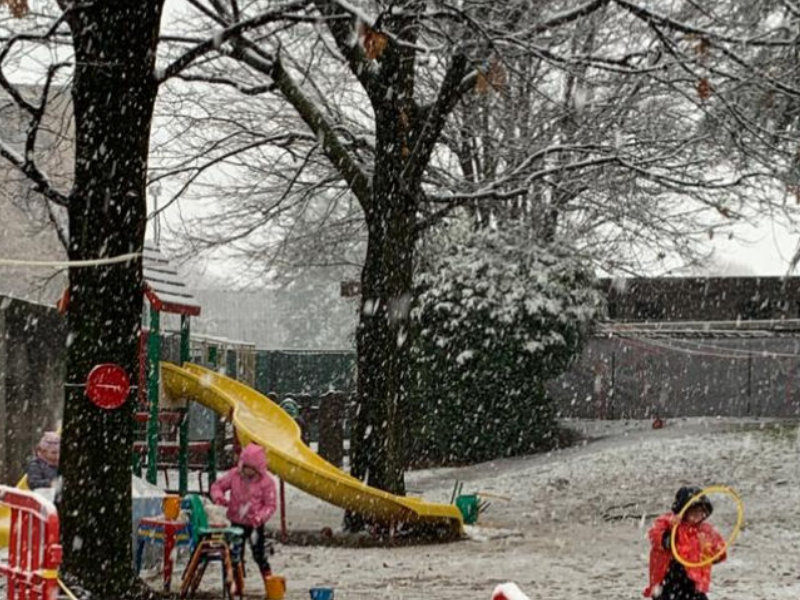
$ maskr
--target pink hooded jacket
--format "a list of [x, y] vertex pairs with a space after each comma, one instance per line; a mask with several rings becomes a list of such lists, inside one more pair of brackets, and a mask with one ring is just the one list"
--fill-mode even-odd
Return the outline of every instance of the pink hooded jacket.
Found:
[[[210, 491], [213, 503], [227, 507], [227, 516], [233, 524], [258, 527], [268, 521], [277, 509], [277, 498], [276, 485], [272, 477], [267, 471], [267, 461], [265, 451], [255, 443], [250, 443], [242, 451], [238, 467], [230, 470], [213, 484]], [[243, 477], [240, 470], [244, 466], [250, 466], [258, 472], [258, 476], [251, 481]], [[225, 493], [229, 491], [230, 495], [228, 500]]]

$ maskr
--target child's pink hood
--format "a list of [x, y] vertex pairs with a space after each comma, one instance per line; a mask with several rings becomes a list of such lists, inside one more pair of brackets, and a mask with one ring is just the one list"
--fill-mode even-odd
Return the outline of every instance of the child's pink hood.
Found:
[[268, 476], [267, 470], [268, 464], [266, 454], [262, 448], [256, 444], [250, 443], [242, 451], [239, 461], [239, 467], [248, 466], [256, 470], [262, 478]]
[[[211, 486], [211, 497], [214, 502], [228, 507], [227, 515], [233, 524], [258, 527], [266, 522], [274, 513], [277, 507], [277, 487], [272, 477], [267, 471], [267, 460], [264, 450], [252, 442], [242, 450], [238, 467], [230, 470]], [[259, 473], [259, 477], [249, 481], [242, 476], [241, 471], [242, 466], [250, 466]]]

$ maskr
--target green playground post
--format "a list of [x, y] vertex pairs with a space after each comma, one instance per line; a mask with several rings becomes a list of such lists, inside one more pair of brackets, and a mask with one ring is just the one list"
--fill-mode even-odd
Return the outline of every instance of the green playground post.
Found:
[[146, 480], [153, 485], [157, 483], [157, 467], [159, 416], [159, 389], [160, 355], [160, 313], [150, 304], [150, 329], [148, 339], [148, 363], [149, 367], [148, 380], [149, 417], [147, 424], [147, 467]]
[[[186, 495], [188, 488], [188, 405], [183, 411], [179, 427], [179, 494], [182, 496]], [[180, 363], [182, 365], [190, 360], [190, 317], [182, 313], [181, 318], [180, 341]]]

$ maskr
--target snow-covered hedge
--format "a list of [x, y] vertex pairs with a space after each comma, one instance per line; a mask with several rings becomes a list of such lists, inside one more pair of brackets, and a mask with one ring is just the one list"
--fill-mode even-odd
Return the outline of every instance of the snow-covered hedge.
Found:
[[593, 287], [590, 272], [565, 250], [537, 247], [525, 230], [483, 230], [472, 234], [430, 262], [418, 278], [419, 293], [411, 316], [416, 330], [413, 338], [411, 395], [413, 432], [409, 463], [469, 462], [530, 452], [553, 446], [558, 426], [553, 408], [544, 392], [544, 381], [563, 372], [580, 351], [593, 322], [602, 308], [601, 297]]

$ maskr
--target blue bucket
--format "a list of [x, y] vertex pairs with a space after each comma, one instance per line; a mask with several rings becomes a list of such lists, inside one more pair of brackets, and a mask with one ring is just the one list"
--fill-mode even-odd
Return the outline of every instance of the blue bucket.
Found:
[[320, 587], [316, 588], [310, 588], [310, 596], [311, 600], [334, 600], [334, 590], [331, 588], [325, 588]]

